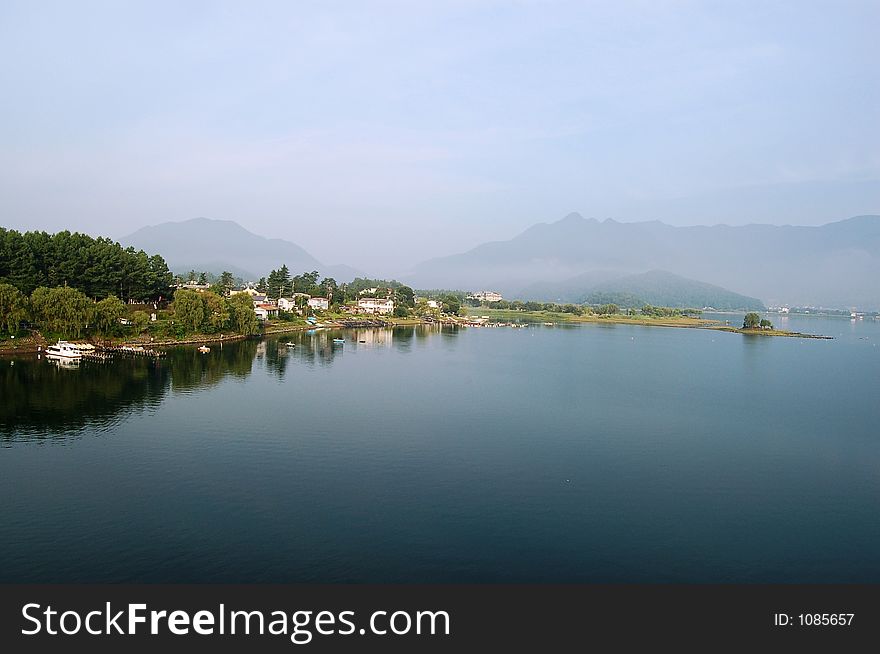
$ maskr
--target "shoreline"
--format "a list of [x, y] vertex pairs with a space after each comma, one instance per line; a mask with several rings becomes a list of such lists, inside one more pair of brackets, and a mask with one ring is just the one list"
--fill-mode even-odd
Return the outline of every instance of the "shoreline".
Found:
[[[833, 336], [776, 330], [746, 329], [723, 324], [719, 321], [699, 318], [682, 317], [676, 318], [650, 318], [620, 315], [610, 316], [563, 314], [543, 312], [516, 312], [487, 309], [483, 315], [489, 314], [489, 324], [506, 319], [538, 325], [549, 323], [554, 325], [575, 324], [615, 324], [654, 327], [699, 329], [755, 336], [833, 340]], [[275, 335], [308, 331], [317, 327], [325, 329], [358, 329], [332, 320], [318, 326], [297, 324], [271, 324], [262, 332], [252, 335], [231, 334], [193, 335], [181, 340], [150, 340], [146, 338], [126, 339], [114, 343], [114, 347], [129, 345], [159, 348], [168, 348], [180, 346], [232, 342], [254, 338], [260, 339]], [[387, 328], [438, 324], [465, 327], [476, 326], [473, 322], [481, 318], [477, 314], [453, 318], [429, 320], [421, 318], [382, 318], [384, 324], [376, 328]], [[38, 332], [22, 338], [26, 343], [20, 346], [0, 345], [0, 356], [7, 355], [38, 354], [49, 342]]]
[[[577, 323], [602, 324], [619, 324], [654, 327], [701, 329], [752, 335], [832, 340], [831, 336], [773, 329], [769, 330], [745, 329], [722, 323], [721, 321], [701, 318], [682, 317], [653, 318], [641, 316], [629, 316], [618, 314], [604, 316], [592, 315], [561, 314], [553, 312], [522, 312], [492, 309], [482, 309], [483, 315], [489, 315], [489, 320], [517, 320], [522, 321], [525, 317], [527, 323], [538, 324], [549, 322], [556, 324]], [[476, 314], [467, 316], [472, 320], [480, 317]]]
[[770, 336], [794, 338], [818, 339], [823, 340], [834, 340], [833, 336], [806, 333], [772, 329], [770, 330], [738, 328], [727, 326], [706, 327], [715, 331], [721, 331], [733, 333], [737, 333], [749, 336]]
[[[143, 337], [123, 339], [110, 339], [112, 343], [111, 347], [138, 346], [149, 348], [170, 348], [178, 346], [233, 342], [253, 338], [257, 339], [280, 334], [302, 332], [318, 328], [325, 329], [357, 329], [358, 327], [339, 324], [337, 319], [331, 319], [326, 322], [315, 325], [296, 323], [279, 323], [269, 324], [267, 329], [253, 335], [231, 334], [194, 334], [180, 340], [172, 339], [150, 340], [150, 337]], [[24, 345], [15, 345], [10, 347], [8, 342], [0, 344], [0, 356], [7, 355], [38, 354], [51, 343], [37, 332], [17, 340], [26, 341]], [[438, 324], [461, 324], [451, 320], [438, 320], [430, 321], [419, 318], [382, 318], [381, 321], [387, 324], [375, 328], [387, 327], [412, 326]], [[89, 338], [72, 338], [67, 340], [91, 342]]]

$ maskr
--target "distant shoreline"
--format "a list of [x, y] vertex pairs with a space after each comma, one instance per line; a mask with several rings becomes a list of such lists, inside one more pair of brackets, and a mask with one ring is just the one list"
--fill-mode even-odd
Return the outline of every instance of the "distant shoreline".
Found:
[[[513, 321], [524, 321], [538, 324], [544, 322], [614, 324], [625, 324], [649, 327], [661, 327], [703, 329], [752, 335], [820, 339], [834, 339], [829, 336], [773, 329], [766, 330], [758, 329], [747, 329], [723, 324], [719, 321], [701, 318], [685, 317], [670, 317], [656, 318], [648, 316], [628, 316], [620, 314], [598, 315], [581, 315], [539, 311], [516, 311], [481, 308], [475, 308], [481, 315], [488, 316], [490, 320], [505, 319]], [[475, 314], [467, 317], [472, 320], [480, 317]]]

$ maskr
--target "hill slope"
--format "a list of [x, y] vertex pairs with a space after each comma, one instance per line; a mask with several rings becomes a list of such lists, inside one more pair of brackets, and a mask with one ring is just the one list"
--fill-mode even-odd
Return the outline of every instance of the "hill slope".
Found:
[[624, 223], [586, 219], [575, 213], [557, 222], [537, 224], [510, 240], [486, 243], [462, 254], [430, 260], [418, 265], [408, 278], [419, 287], [496, 288], [512, 296], [534, 282], [561, 282], [591, 271], [609, 270], [624, 275], [659, 269], [726, 288], [732, 288], [771, 304], [781, 303], [880, 308], [880, 216], [861, 216], [816, 227], [776, 226], [769, 225], [673, 227], [660, 222]]
[[348, 281], [356, 275], [357, 271], [347, 266], [328, 266], [319, 261], [300, 246], [282, 239], [269, 239], [256, 235], [232, 221], [198, 218], [179, 222], [169, 222], [143, 228], [120, 240], [123, 245], [161, 253], [174, 271], [187, 271], [191, 269], [216, 273], [226, 270], [251, 280], [264, 276], [272, 269], [287, 265], [292, 274], [308, 271], [317, 270], [324, 276], [334, 277], [339, 281]]
[[[641, 274], [623, 277], [594, 287], [580, 297], [579, 302], [601, 303], [614, 302], [623, 306], [639, 306], [645, 303], [657, 306], [666, 306], [680, 308], [694, 308], [713, 307], [720, 310], [752, 309], [761, 310], [766, 308], [761, 300], [738, 294], [718, 286], [686, 278], [664, 271], [656, 270]], [[625, 302], [622, 298], [635, 298], [630, 302]]]

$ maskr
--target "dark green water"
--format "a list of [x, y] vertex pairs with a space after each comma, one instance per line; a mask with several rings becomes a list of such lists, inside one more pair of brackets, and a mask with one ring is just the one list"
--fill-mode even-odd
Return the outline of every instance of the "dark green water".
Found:
[[0, 360], [0, 582], [344, 582], [566, 582], [880, 582], [880, 322], [794, 317], [782, 327], [835, 335], [834, 341], [752, 337], [695, 330], [589, 325], [561, 328], [437, 330], [415, 329], [346, 333], [346, 346], [333, 349], [329, 332], [217, 346], [207, 355], [180, 348], [162, 362], [122, 361], [63, 369], [34, 357]]

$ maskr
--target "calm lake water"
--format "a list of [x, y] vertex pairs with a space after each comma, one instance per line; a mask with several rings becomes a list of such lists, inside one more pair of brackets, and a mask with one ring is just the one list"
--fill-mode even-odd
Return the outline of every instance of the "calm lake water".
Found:
[[[0, 582], [880, 582], [880, 322], [813, 318], [773, 319], [784, 328], [833, 335], [833, 341], [759, 337], [694, 330], [605, 325], [484, 329], [418, 328], [300, 334], [214, 347], [208, 356], [180, 347], [161, 362], [121, 360], [66, 369], [32, 356], [0, 361]], [[342, 334], [347, 344], [333, 348], [331, 338]]]

